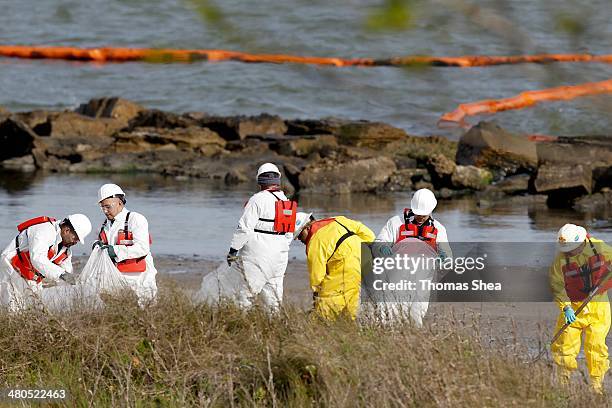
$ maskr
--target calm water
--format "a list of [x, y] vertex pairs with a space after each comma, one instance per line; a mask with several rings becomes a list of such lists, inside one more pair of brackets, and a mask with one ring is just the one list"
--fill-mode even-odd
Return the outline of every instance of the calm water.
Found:
[[[258, 52], [350, 57], [382, 57], [411, 54], [448, 55], [475, 54], [509, 54], [525, 52], [576, 52], [611, 53], [612, 9], [608, 0], [516, 0], [511, 2], [475, 0], [466, 2], [457, 0], [416, 1], [412, 28], [406, 31], [374, 32], [366, 29], [365, 22], [375, 6], [384, 1], [362, 0], [325, 1], [317, 0], [250, 1], [240, 0], [207, 1], [216, 5], [224, 18], [217, 23], [205, 22], [195, 10], [202, 0], [45, 0], [0, 0], [0, 43], [17, 44], [199, 48], [216, 48]], [[253, 114], [268, 112], [290, 117], [317, 117], [332, 116], [386, 121], [417, 134], [443, 133], [456, 136], [456, 132], [435, 130], [436, 123], [441, 114], [454, 109], [458, 103], [488, 98], [511, 96], [523, 90], [612, 78], [612, 66], [598, 64], [530, 65], [467, 69], [429, 68], [425, 69], [359, 68], [342, 69], [287, 65], [212, 63], [157, 65], [139, 63], [99, 65], [53, 61], [28, 61], [0, 59], [0, 104], [14, 110], [73, 108], [92, 97], [118, 95], [140, 102], [146, 106], [177, 111], [202, 111], [218, 114]], [[502, 125], [515, 130], [556, 134], [579, 134], [608, 133], [612, 122], [609, 108], [612, 96], [601, 96], [564, 103], [554, 103], [528, 110], [503, 113], [495, 116]], [[458, 10], [459, 4], [479, 4], [480, 20], [475, 21]], [[577, 21], [565, 25], [577, 28], [578, 36], [558, 28], [565, 15], [572, 15]]]
[[[31, 175], [27, 177], [0, 177], [0, 240], [3, 247], [14, 237], [17, 224], [31, 217], [42, 215], [62, 217], [70, 213], [81, 212], [89, 216], [97, 231], [104, 218], [97, 205], [97, 190], [101, 184], [109, 182], [119, 183], [127, 193], [128, 208], [142, 213], [148, 218], [154, 241], [153, 250], [155, 255], [198, 255], [211, 259], [221, 259], [227, 252], [233, 231], [242, 212], [242, 208], [252, 191], [244, 189], [228, 189], [198, 180], [179, 181], [159, 176], [110, 176], [54, 175], [44, 177]], [[491, 209], [479, 209], [472, 199], [441, 201], [435, 215], [446, 226], [451, 242], [536, 242], [553, 241], [557, 230], [564, 222], [579, 222], [588, 225], [595, 236], [612, 242], [612, 222], [562, 211], [552, 212], [540, 207], [512, 206]], [[365, 195], [359, 194], [334, 196], [304, 195], [299, 197], [300, 207], [314, 212], [316, 216], [343, 215], [362, 221], [377, 233], [391, 216], [400, 212], [408, 203], [410, 194]], [[304, 248], [300, 243], [292, 247], [292, 255], [303, 259]], [[79, 246], [76, 252], [82, 255], [94, 240], [90, 235], [87, 247]]]

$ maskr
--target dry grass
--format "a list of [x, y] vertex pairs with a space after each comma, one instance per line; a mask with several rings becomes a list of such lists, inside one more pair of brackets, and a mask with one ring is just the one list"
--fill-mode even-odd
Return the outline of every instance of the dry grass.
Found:
[[65, 406], [314, 406], [351, 407], [355, 406], [400, 407], [458, 406], [489, 407], [525, 406], [544, 407], [605, 406], [606, 402], [595, 396], [582, 384], [571, 390], [559, 388], [555, 385], [551, 367], [544, 363], [526, 365], [505, 347], [496, 350], [484, 345], [472, 324], [455, 324], [451, 318], [422, 329], [401, 325], [392, 330], [375, 326], [360, 326], [343, 320], [328, 325], [299, 310], [288, 308], [271, 318], [258, 308], [244, 313], [230, 305], [214, 308], [192, 304], [179, 290], [166, 288], [157, 303], [141, 310], [132, 298], [112, 299], [104, 310], [74, 310], [58, 315], [29, 311], [14, 315], [0, 312], [0, 387], [24, 387], [67, 388], [72, 396]]

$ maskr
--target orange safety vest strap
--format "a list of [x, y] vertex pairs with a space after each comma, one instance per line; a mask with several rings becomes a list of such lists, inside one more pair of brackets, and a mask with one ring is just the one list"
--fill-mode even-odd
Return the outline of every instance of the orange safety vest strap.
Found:
[[[137, 258], [127, 259], [116, 263], [116, 266], [119, 271], [123, 273], [141, 273], [146, 271], [146, 256]], [[131, 212], [127, 212], [124, 224], [124, 229], [117, 234], [116, 245], [131, 246], [133, 245], [133, 234], [128, 227], [129, 219]], [[108, 238], [104, 229], [107, 224], [107, 220], [105, 220], [99, 234], [99, 238], [104, 244], [108, 244]], [[149, 234], [149, 244], [152, 245], [152, 238]]]
[[99, 233], [98, 238], [103, 244], [107, 245], [108, 243], [108, 238], [105, 231], [104, 230], [105, 225], [106, 227], [107, 221], [108, 220], [105, 220], [102, 225]]
[[52, 223], [56, 221], [56, 219], [54, 218], [49, 217], [45, 216], [41, 216], [39, 217], [33, 218], [21, 223], [17, 227], [18, 231], [21, 232], [32, 226], [42, 224], [48, 222]]
[[[19, 250], [18, 239], [18, 235], [15, 241], [17, 253], [11, 260], [11, 264], [20, 274], [25, 280], [34, 280], [39, 284], [45, 276], [35, 269], [31, 261], [29, 251], [23, 252]], [[50, 246], [47, 256], [50, 261], [59, 266], [62, 262], [68, 258], [68, 248], [54, 260], [55, 252]]]
[[315, 221], [310, 225], [309, 232], [306, 238], [306, 252], [308, 252], [308, 246], [310, 242], [311, 239], [317, 231], [329, 224], [335, 221], [335, 218], [326, 218], [328, 219], [324, 219], [316, 221]]

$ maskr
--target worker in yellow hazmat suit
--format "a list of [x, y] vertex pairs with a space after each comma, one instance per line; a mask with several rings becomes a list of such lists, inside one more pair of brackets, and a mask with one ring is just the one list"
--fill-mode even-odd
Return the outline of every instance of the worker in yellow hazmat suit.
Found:
[[347, 314], [354, 320], [358, 313], [361, 278], [361, 243], [366, 242], [372, 242], [375, 238], [374, 233], [362, 223], [340, 216], [333, 217], [321, 220], [315, 220], [311, 214], [300, 213], [297, 218], [296, 225], [295, 237], [306, 245], [307, 262], [309, 271], [310, 285], [314, 293], [314, 308], [316, 313], [325, 318], [332, 320], [343, 314]]
[[[611, 323], [611, 312], [607, 291], [612, 285], [612, 279], [606, 280], [612, 259], [612, 248], [601, 241], [588, 235], [585, 228], [571, 224], [566, 224], [558, 231], [558, 253], [550, 270], [551, 286], [555, 300], [561, 309], [555, 331], [559, 331], [565, 323], [571, 323], [557, 340], [551, 346], [554, 362], [560, 366], [562, 381], [568, 383], [571, 372], [577, 369], [576, 358], [580, 351], [582, 334], [584, 333], [584, 351], [592, 385], [595, 391], [601, 393], [604, 376], [609, 368], [609, 360], [606, 339]], [[595, 286], [601, 283], [601, 287], [597, 294], [576, 317], [575, 312]]]

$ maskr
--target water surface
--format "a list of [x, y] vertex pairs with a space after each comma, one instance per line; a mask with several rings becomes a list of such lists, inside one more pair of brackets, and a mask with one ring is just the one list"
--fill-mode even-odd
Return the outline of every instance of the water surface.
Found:
[[[78, 46], [82, 47], [117, 46], [227, 49], [252, 52], [348, 57], [384, 57], [409, 54], [438, 55], [489, 54], [495, 55], [542, 52], [565, 53], [610, 53], [612, 10], [608, 0], [519, 0], [508, 2], [493, 0], [443, 0], [414, 2], [412, 26], [408, 30], [374, 31], [366, 29], [366, 21], [380, 1], [368, 0], [317, 1], [295, 0], [224, 1], [181, 0], [91, 0], [86, 2], [71, 0], [0, 0], [0, 43]], [[287, 117], [318, 118], [328, 116], [386, 121], [416, 134], [440, 133], [455, 137], [459, 132], [435, 129], [439, 116], [461, 103], [488, 98], [510, 97], [521, 91], [612, 78], [612, 66], [600, 64], [526, 65], [465, 69], [426, 68], [410, 69], [383, 68], [347, 68], [235, 63], [153, 64], [135, 63], [100, 65], [58, 61], [0, 59], [0, 104], [14, 110], [73, 108], [91, 98], [114, 95], [132, 99], [149, 107], [177, 111], [202, 111], [217, 114], [242, 114], [275, 113]], [[552, 103], [526, 110], [501, 113], [496, 116], [501, 125], [517, 131], [554, 134], [606, 134], [612, 123], [610, 112], [611, 96], [602, 96], [561, 103]], [[196, 8], [198, 4], [216, 5], [223, 18], [215, 21], [202, 19]], [[469, 15], [458, 10], [464, 4], [480, 6]]]

